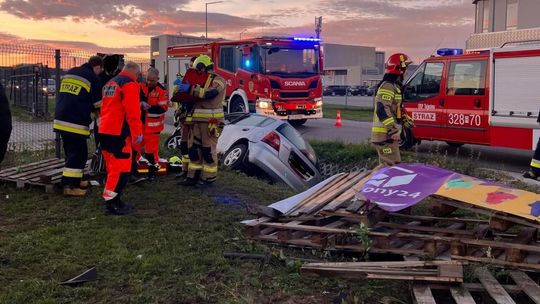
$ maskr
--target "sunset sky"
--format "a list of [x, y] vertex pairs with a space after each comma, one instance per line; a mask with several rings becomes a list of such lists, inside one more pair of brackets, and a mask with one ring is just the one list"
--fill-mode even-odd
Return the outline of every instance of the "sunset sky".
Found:
[[[471, 0], [226, 0], [222, 3], [209, 5], [209, 37], [237, 39], [240, 32], [246, 29], [244, 37], [268, 34], [314, 36], [314, 16], [323, 16], [323, 40], [327, 42], [359, 45], [374, 46], [389, 53], [399, 51], [407, 52], [417, 61], [431, 54], [438, 47], [463, 47], [468, 36], [474, 31], [474, 6]], [[180, 33], [194, 35], [204, 35], [205, 19], [204, 10], [206, 1], [176, 0], [100, 0], [86, 1], [64, 0], [0, 0], [0, 43], [20, 43], [24, 40], [65, 48], [80, 48], [92, 51], [119, 52], [148, 57], [149, 36]]]

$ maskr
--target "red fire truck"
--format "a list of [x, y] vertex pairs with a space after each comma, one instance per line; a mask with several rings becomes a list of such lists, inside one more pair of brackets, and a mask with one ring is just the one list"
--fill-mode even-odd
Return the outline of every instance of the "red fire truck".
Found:
[[168, 63], [169, 87], [173, 86], [174, 76], [177, 72], [184, 73], [189, 66], [190, 57], [206, 53], [213, 59], [216, 73], [226, 79], [227, 83], [226, 101], [224, 105], [225, 112], [250, 112], [263, 114], [282, 119], [286, 119], [296, 124], [303, 124], [308, 119], [322, 118], [322, 84], [320, 74], [323, 64], [323, 58], [320, 40], [315, 38], [294, 38], [265, 37], [259, 38], [235, 41], [220, 41], [202, 44], [169, 47], [167, 51]]
[[540, 108], [540, 96], [537, 89], [540, 85], [540, 48], [509, 47], [473, 52], [464, 55], [461, 49], [443, 49], [438, 51], [438, 55], [425, 60], [407, 80], [404, 92], [404, 107], [416, 124], [415, 129], [402, 131], [402, 147], [407, 148], [422, 140], [436, 140], [445, 141], [451, 145], [473, 144], [531, 150], [535, 148], [540, 132], [539, 114]]

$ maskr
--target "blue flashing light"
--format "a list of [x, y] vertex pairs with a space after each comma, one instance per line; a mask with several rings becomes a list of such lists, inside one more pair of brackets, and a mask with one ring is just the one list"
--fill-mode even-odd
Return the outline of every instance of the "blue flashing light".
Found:
[[296, 41], [314, 42], [318, 42], [322, 40], [318, 38], [296, 37], [293, 37], [293, 40]]
[[463, 49], [453, 48], [444, 48], [442, 49], [437, 50], [437, 55], [442, 56], [451, 56], [460, 55], [464, 54]]
[[251, 63], [249, 59], [247, 59], [244, 64], [245, 64], [245, 67], [249, 68], [251, 65]]

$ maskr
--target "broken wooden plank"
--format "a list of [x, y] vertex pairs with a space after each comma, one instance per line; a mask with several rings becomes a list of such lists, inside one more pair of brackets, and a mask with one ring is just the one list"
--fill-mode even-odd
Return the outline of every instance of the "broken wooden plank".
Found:
[[476, 304], [476, 303], [474, 299], [468, 290], [462, 286], [458, 287], [453, 286], [451, 287], [450, 288], [450, 292], [452, 297], [455, 301], [456, 303], [463, 304]]
[[[512, 240], [512, 243], [519, 244], [527, 244], [531, 242], [536, 240], [538, 232], [536, 228], [528, 227], [524, 227], [519, 233], [517, 237]], [[506, 249], [506, 261], [511, 262], [518, 262], [516, 263], [522, 262], [527, 255], [525, 251], [512, 247]]]
[[378, 225], [381, 226], [398, 229], [400, 230], [411, 231], [429, 232], [434, 233], [440, 233], [448, 235], [468, 236], [472, 236], [474, 234], [472, 231], [460, 229], [453, 229], [437, 227], [415, 226], [405, 225], [386, 222], [379, 222]]
[[530, 299], [534, 301], [535, 303], [540, 304], [540, 288], [528, 275], [521, 271], [510, 271], [509, 274], [513, 281], [528, 295]]
[[478, 257], [468, 256], [456, 256], [452, 255], [451, 258], [455, 260], [459, 260], [466, 261], [482, 263], [487, 264], [496, 264], [505, 266], [509, 266], [513, 268], [526, 269], [540, 271], [540, 265], [538, 264], [520, 263], [516, 263], [508, 262], [503, 260], [491, 258]]
[[501, 285], [485, 267], [475, 269], [475, 273], [481, 283], [490, 296], [498, 303], [505, 304], [515, 304], [515, 302], [512, 298]]
[[480, 224], [487, 224], [488, 222], [487, 220], [463, 218], [451, 217], [442, 217], [426, 216], [412, 215], [397, 213], [389, 213], [389, 216], [393, 217], [400, 218], [417, 221], [426, 222], [442, 221], [457, 222], [469, 223]]
[[413, 291], [414, 299], [415, 303], [420, 304], [437, 304], [434, 298], [430, 288], [428, 285], [422, 284], [414, 284], [413, 287]]

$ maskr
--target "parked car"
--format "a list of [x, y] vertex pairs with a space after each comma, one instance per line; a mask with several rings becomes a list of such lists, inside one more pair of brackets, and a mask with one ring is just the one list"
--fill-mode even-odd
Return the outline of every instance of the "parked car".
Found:
[[367, 88], [366, 92], [367, 96], [372, 96], [374, 95], [376, 90], [377, 90], [377, 85], [374, 85]]
[[328, 96], [345, 96], [347, 93], [350, 97], [352, 94], [350, 88], [350, 86], [340, 85], [332, 85], [325, 87], [323, 91], [323, 95]]
[[44, 95], [48, 95], [50, 96], [55, 95], [56, 89], [56, 83], [55, 79], [49, 78], [47, 79], [42, 79], [41, 81], [42, 85], [41, 89]]
[[[322, 180], [318, 167], [318, 161], [314, 150], [288, 122], [257, 114], [243, 113], [234, 113], [226, 115], [226, 124], [218, 141], [217, 150], [219, 161], [226, 167], [237, 170], [247, 170], [254, 169], [261, 170], [274, 181], [283, 182], [296, 191], [301, 191], [313, 186]], [[179, 132], [172, 136], [165, 142], [165, 148], [177, 148], [179, 143]]]
[[355, 86], [351, 87], [350, 91], [353, 96], [359, 96], [357, 95], [363, 96], [367, 95], [367, 86], [362, 85], [360, 86]]

